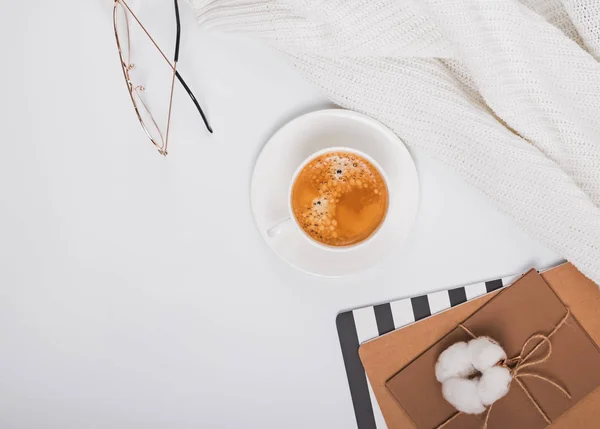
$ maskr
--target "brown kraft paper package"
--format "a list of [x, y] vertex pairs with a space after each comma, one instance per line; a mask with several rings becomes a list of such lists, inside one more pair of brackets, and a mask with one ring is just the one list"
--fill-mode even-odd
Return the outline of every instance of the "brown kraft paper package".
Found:
[[[552, 337], [552, 354], [547, 361], [531, 368], [531, 371], [549, 378], [565, 387], [572, 396], [571, 400], [545, 381], [534, 378], [520, 379], [553, 423], [551, 427], [578, 428], [598, 428], [600, 415], [600, 353], [594, 341], [600, 340], [600, 293], [597, 287], [568, 263], [539, 276], [534, 270], [529, 273], [487, 305], [491, 298], [487, 296], [364, 344], [360, 350], [360, 355], [389, 428], [434, 428], [445, 421], [457, 411], [441, 397], [441, 386], [435, 378], [433, 369], [438, 356], [445, 347], [470, 338], [462, 329], [454, 330], [460, 322], [477, 335], [487, 335], [499, 341], [510, 357], [517, 355], [525, 341], [533, 334], [550, 332], [566, 313], [565, 303], [572, 311], [566, 323]], [[513, 381], [509, 394], [494, 405], [488, 423], [488, 429], [501, 428], [544, 428], [547, 423], [519, 386]], [[460, 415], [443, 428], [481, 428], [485, 417], [484, 413], [478, 416]], [[582, 328], [576, 319], [587, 329], [590, 337]], [[587, 405], [591, 399], [598, 407]]]

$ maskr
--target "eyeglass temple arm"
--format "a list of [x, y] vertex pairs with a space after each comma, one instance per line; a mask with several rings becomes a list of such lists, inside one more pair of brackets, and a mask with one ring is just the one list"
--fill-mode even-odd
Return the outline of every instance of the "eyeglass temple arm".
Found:
[[181, 30], [180, 15], [179, 11], [178, 0], [174, 0], [175, 11], [176, 21], [176, 39], [175, 52], [174, 61], [178, 62], [179, 58], [180, 38], [181, 34]]
[[[213, 133], [213, 130], [208, 121], [205, 114], [196, 98], [178, 71], [176, 71], [176, 76], [179, 81], [188, 94], [191, 99], [195, 105], [200, 114], [207, 129], [211, 133]], [[175, 51], [174, 62], [177, 63], [179, 59], [180, 42], [181, 32], [181, 27], [178, 0], [174, 0], [177, 32], [176, 33], [176, 42]]]
[[213, 130], [208, 121], [201, 107], [196, 98], [189, 88], [184, 80], [181, 76], [177, 70], [176, 75], [176, 76], [183, 87], [184, 88], [195, 105], [202, 118], [205, 125], [207, 129], [210, 133], [213, 133]]

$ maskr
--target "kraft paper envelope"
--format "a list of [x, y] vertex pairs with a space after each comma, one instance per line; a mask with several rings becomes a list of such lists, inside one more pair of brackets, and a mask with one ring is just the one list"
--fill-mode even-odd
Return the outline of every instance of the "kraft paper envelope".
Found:
[[[414, 422], [385, 386], [386, 382], [442, 338], [460, 323], [468, 318], [497, 294], [495, 293], [467, 303], [441, 314], [363, 344], [359, 351], [364, 367], [389, 429], [401, 429], [416, 428]], [[569, 263], [543, 273], [542, 277], [564, 303], [596, 344], [600, 343], [600, 293], [598, 287], [580, 273]], [[582, 399], [558, 418], [550, 427], [554, 429], [588, 429], [600, 427], [600, 388], [596, 388], [593, 392]], [[535, 312], [535, 303], [531, 303], [531, 308]]]
[[[523, 374], [531, 374], [547, 378], [543, 379], [524, 375], [519, 379], [523, 387], [514, 381], [507, 395], [495, 404], [489, 416], [488, 429], [521, 428], [542, 429], [548, 426], [545, 417], [554, 422], [567, 410], [600, 385], [600, 351], [552, 290], [535, 270], [531, 270], [512, 286], [504, 290], [462, 323], [463, 328], [457, 327], [390, 379], [386, 385], [388, 389], [420, 429], [435, 429], [444, 423], [444, 429], [481, 429], [485, 414], [475, 415], [461, 414], [456, 417], [456, 411], [442, 396], [440, 387], [433, 370], [438, 357], [444, 349], [459, 341], [468, 341], [472, 338], [465, 329], [477, 336], [489, 336], [500, 343], [509, 357], [518, 356], [528, 339], [537, 334], [552, 334], [550, 341], [535, 349], [540, 340], [533, 340], [523, 354], [532, 353], [527, 363], [532, 365]], [[571, 395], [570, 399], [548, 380], [555, 380]]]

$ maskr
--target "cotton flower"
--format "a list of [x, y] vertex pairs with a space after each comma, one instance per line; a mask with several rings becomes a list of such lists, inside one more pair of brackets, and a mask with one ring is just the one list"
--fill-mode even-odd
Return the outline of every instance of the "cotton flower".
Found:
[[435, 374], [438, 381], [442, 383], [442, 393], [444, 398], [458, 410], [467, 414], [481, 414], [489, 406], [504, 396], [508, 393], [512, 376], [508, 369], [498, 364], [506, 359], [506, 353], [498, 343], [489, 337], [478, 337], [467, 342], [459, 342], [452, 345], [441, 353], [435, 367]]
[[468, 345], [468, 349], [470, 356], [470, 360], [472, 364], [478, 371], [483, 372], [485, 369], [490, 368], [499, 362], [506, 359], [506, 354], [501, 346], [495, 341], [488, 337], [482, 336], [469, 341]]
[[477, 383], [477, 387], [478, 395], [484, 405], [489, 406], [507, 394], [509, 390], [509, 386], [512, 379], [510, 372], [506, 367], [495, 366], [485, 370]]
[[436, 378], [439, 382], [443, 382], [451, 377], [459, 377], [463, 378], [475, 373], [475, 369], [471, 363], [470, 356], [467, 343], [463, 342], [459, 342], [454, 344], [442, 352], [438, 359], [435, 369]]
[[478, 379], [456, 378], [448, 378], [442, 385], [442, 393], [444, 398], [458, 410], [467, 414], [479, 414], [485, 411], [485, 407], [480, 398], [478, 391]]

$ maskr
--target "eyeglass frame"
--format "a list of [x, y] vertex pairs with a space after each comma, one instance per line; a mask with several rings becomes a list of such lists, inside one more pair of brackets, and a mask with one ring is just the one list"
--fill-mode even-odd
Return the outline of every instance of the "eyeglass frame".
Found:
[[[131, 100], [137, 117], [139, 122], [147, 136], [161, 155], [166, 156], [167, 152], [171, 118], [175, 79], [177, 79], [183, 87], [196, 107], [200, 115], [207, 130], [213, 134], [213, 130], [208, 121], [205, 114], [193, 93], [180, 74], [177, 70], [177, 64], [179, 59], [181, 32], [181, 27], [178, 0], [174, 0], [176, 24], [176, 39], [174, 59], [173, 64], [169, 60], [135, 14], [128, 5], [125, 0], [115, 0], [113, 8], [113, 22], [114, 32], [123, 73]], [[162, 145], [155, 141], [143, 120], [140, 112], [140, 108], [135, 99], [134, 91], [144, 91], [144, 86], [134, 86], [131, 78], [129, 72], [135, 65], [131, 62], [131, 46], [130, 31], [128, 13], [132, 16], [150, 40], [173, 71], [167, 125], [166, 136], [163, 138], [161, 130], [150, 111], [139, 94], [138, 97], [143, 107], [148, 113], [162, 140]], [[127, 36], [127, 47], [128, 57], [126, 62], [124, 57], [120, 38], [118, 33], [117, 22], [117, 7], [124, 7], [125, 13], [124, 13]]]

